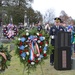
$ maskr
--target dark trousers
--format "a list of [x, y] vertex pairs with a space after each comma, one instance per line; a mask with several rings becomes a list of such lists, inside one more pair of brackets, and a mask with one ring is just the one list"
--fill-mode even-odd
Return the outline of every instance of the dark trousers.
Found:
[[54, 50], [52, 50], [52, 53], [50, 55], [50, 63], [54, 63]]

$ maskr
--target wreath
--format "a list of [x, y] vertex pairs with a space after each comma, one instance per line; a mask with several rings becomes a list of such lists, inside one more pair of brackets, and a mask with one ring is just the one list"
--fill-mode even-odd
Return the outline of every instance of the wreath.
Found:
[[18, 33], [17, 26], [15, 25], [9, 25], [9, 23], [6, 27], [4, 24], [3, 29], [3, 36], [4, 36], [9, 39], [11, 38], [14, 39], [14, 38], [17, 34]]
[[31, 67], [31, 69], [36, 67], [36, 65], [41, 64], [41, 62], [45, 59], [47, 59], [48, 55], [49, 53], [50, 55], [50, 51], [48, 50], [50, 50], [49, 39], [49, 35], [44, 32], [46, 31], [43, 30], [39, 32], [35, 29], [30, 29], [32, 30], [22, 32], [22, 30], [20, 35], [19, 33], [19, 37], [16, 39], [15, 44], [16, 44], [16, 48], [15, 52], [19, 57], [21, 62], [24, 64], [25, 68], [28, 67], [30, 69]]
[[0, 70], [3, 71], [7, 68], [9, 67], [7, 66], [11, 66], [10, 65], [11, 58], [10, 51], [8, 51], [8, 46], [4, 47], [2, 43], [0, 43]]

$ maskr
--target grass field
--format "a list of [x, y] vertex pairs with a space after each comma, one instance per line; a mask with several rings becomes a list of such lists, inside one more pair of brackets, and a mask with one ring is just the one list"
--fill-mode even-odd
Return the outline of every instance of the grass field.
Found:
[[[42, 64], [42, 70], [41, 72], [41, 67], [39, 64], [37, 67], [35, 71], [31, 71], [31, 73], [29, 75], [71, 75], [75, 75], [75, 70], [71, 70], [61, 71], [54, 69], [54, 67], [50, 65], [49, 61], [51, 60], [49, 58], [45, 60], [44, 63], [45, 64]], [[20, 62], [18, 56], [14, 54], [16, 53], [13, 53], [16, 51], [12, 50], [11, 54], [12, 56], [10, 66], [8, 67], [9, 68], [4, 71], [5, 72], [0, 72], [0, 75], [28, 75], [28, 74], [27, 73], [24, 69], [24, 67]], [[42, 71], [43, 71], [43, 72], [42, 73]]]

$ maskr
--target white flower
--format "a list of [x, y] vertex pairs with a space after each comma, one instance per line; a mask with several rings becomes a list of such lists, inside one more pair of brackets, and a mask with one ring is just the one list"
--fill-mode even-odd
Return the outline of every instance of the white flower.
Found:
[[27, 33], [29, 30], [26, 30]]
[[39, 33], [35, 33], [38, 35], [39, 37]]
[[48, 44], [45, 44], [45, 46], [48, 46]]
[[35, 55], [38, 57], [39, 55], [40, 54]]
[[36, 63], [32, 62], [31, 61], [31, 65], [34, 65]]
[[19, 45], [18, 48], [20, 48]]
[[19, 37], [18, 40], [21, 40]]
[[6, 27], [4, 24], [3, 27]]
[[41, 49], [41, 46], [40, 47]]
[[25, 60], [24, 56], [22, 59]]
[[38, 58], [38, 60], [41, 60], [41, 58]]
[[42, 41], [38, 40], [38, 44], [39, 43]]
[[43, 52], [46, 53], [46, 51]]
[[29, 34], [27, 31], [26, 35], [28, 36]]
[[45, 40], [45, 37], [42, 38]]
[[29, 52], [26, 52], [27, 55], [29, 55]]
[[25, 47], [28, 47], [28, 45], [25, 45]]
[[7, 32], [7, 31], [6, 30], [6, 32]]

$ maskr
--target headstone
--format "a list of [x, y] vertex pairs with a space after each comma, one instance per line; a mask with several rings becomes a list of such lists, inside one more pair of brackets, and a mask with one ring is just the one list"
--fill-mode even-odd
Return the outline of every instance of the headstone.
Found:
[[3, 43], [10, 43], [11, 41], [11, 40], [4, 37], [1, 37], [0, 41]]
[[5, 43], [10, 43], [11, 40], [10, 40], [5, 37], [4, 38], [2, 31], [3, 33], [2, 29], [2, 25], [0, 28], [0, 42]]

